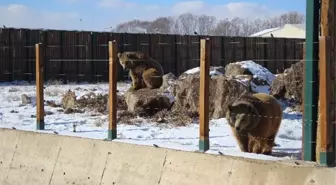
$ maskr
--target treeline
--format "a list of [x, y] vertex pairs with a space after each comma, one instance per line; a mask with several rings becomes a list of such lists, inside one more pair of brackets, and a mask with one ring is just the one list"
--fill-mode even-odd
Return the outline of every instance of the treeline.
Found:
[[266, 20], [259, 19], [251, 20], [246, 20], [238, 17], [231, 19], [217, 20], [215, 16], [201, 15], [194, 15], [190, 13], [186, 13], [174, 18], [175, 17], [160, 17], [152, 21], [143, 21], [135, 19], [124, 23], [118, 24], [115, 29], [111, 30], [114, 32], [141, 33], [151, 33], [174, 34], [189, 34], [209, 35], [228, 36], [248, 36], [254, 33], [267, 29], [271, 28], [280, 27], [286, 24], [299, 24], [304, 23], [305, 19], [304, 15], [297, 12], [290, 12], [277, 16], [276, 16]]

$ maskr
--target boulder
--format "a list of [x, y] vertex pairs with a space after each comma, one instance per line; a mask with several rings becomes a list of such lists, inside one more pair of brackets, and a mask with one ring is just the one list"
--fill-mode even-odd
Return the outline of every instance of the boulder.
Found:
[[74, 91], [71, 91], [70, 89], [63, 95], [62, 100], [62, 105], [63, 109], [70, 109], [68, 108], [74, 109], [76, 106], [76, 96]]
[[22, 101], [21, 105], [27, 105], [32, 103], [31, 97], [27, 96], [26, 94], [22, 94], [21, 97], [21, 103]]
[[164, 75], [163, 75], [162, 79], [163, 77], [163, 82], [160, 88], [163, 91], [171, 91], [174, 84], [177, 78], [174, 74], [170, 72], [171, 73], [168, 73]]
[[[211, 77], [224, 74], [225, 72], [225, 71], [224, 67], [220, 66], [210, 66], [210, 70], [209, 68], [210, 73], [209, 73]], [[200, 73], [200, 67], [197, 67], [190, 69], [181, 74], [178, 79], [183, 79], [190, 75], [198, 75], [199, 77]]]
[[228, 76], [237, 76], [241, 75], [246, 76], [251, 76], [251, 82], [256, 86], [270, 86], [275, 78], [275, 75], [271, 73], [268, 69], [250, 60], [246, 61], [243, 61], [239, 62], [231, 63], [225, 66], [225, 75]]
[[302, 95], [303, 81], [303, 70], [304, 64], [303, 66], [303, 61], [300, 61], [300, 62], [293, 64], [290, 68], [286, 69], [284, 73], [282, 74], [277, 75], [276, 79], [273, 82], [271, 88], [271, 94], [279, 99], [286, 99], [293, 100], [298, 103], [302, 103], [303, 99]]
[[143, 88], [145, 89], [140, 89], [135, 91], [131, 90], [126, 91], [124, 97], [125, 95], [126, 106], [127, 104], [127, 110], [130, 112], [140, 116], [151, 116], [162, 110], [170, 109], [172, 105], [170, 98], [163, 94], [162, 95], [162, 91], [159, 89], [153, 89]]
[[279, 74], [277, 75], [275, 80], [273, 80], [270, 91], [270, 94], [274, 96], [275, 98], [279, 99], [283, 99], [285, 97], [286, 91], [284, 80], [284, 76], [286, 75], [283, 74]]
[[[210, 118], [218, 119], [219, 118], [225, 117], [225, 113], [227, 108], [227, 105], [233, 101], [245, 92], [250, 92], [248, 86], [244, 83], [236, 79], [230, 77], [226, 77], [223, 73], [222, 75], [217, 75], [210, 78], [209, 85], [209, 114]], [[172, 106], [173, 111], [186, 112], [188, 115], [197, 117], [199, 109], [199, 92], [200, 88], [199, 85], [200, 80], [198, 74], [189, 74], [184, 76], [184, 78], [179, 78], [176, 82], [174, 94], [175, 100], [173, 107]]]

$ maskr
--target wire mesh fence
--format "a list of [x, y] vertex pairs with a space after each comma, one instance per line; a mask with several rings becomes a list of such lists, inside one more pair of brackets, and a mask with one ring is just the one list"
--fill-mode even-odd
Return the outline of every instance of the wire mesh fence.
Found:
[[[109, 33], [78, 32], [2, 29], [0, 33], [1, 51], [1, 81], [26, 80], [31, 81], [35, 79], [35, 44], [41, 42], [45, 68], [44, 80], [60, 79], [66, 82], [88, 82], [109, 81], [108, 41], [116, 40], [118, 44], [118, 51], [140, 51], [161, 63], [165, 73], [172, 73], [178, 76], [191, 69], [200, 66], [201, 56], [200, 40], [206, 36], [182, 36], [178, 35]], [[317, 125], [315, 121], [302, 118], [303, 108], [309, 106], [314, 107], [318, 105], [308, 105], [303, 102], [304, 96], [302, 91], [304, 82], [304, 39], [262, 38], [224, 37], [210, 36], [209, 56], [210, 66], [228, 66], [231, 62], [250, 61], [241, 64], [248, 69], [247, 77], [227, 78], [223, 81], [218, 78], [210, 78], [209, 86], [210, 90], [209, 115], [212, 120], [215, 110], [222, 110], [216, 117], [226, 117], [228, 105], [238, 99], [240, 95], [239, 87], [233, 86], [219, 86], [226, 81], [235, 80], [247, 84], [249, 93], [264, 92], [272, 95], [282, 102], [284, 106], [298, 112], [295, 118], [291, 112], [284, 112], [281, 116], [271, 113], [267, 114], [261, 111], [254, 115], [268, 124], [280, 118], [282, 119], [281, 126], [272, 128], [264, 133], [233, 132], [238, 144], [242, 150], [260, 153], [269, 153], [270, 148], [275, 148], [275, 155], [282, 156], [289, 156], [296, 155], [299, 160], [302, 150], [295, 148], [290, 149], [291, 152], [282, 151], [281, 147], [275, 147], [280, 141], [280, 145], [290, 142], [297, 146], [301, 144], [300, 139], [292, 139], [283, 133], [292, 129], [300, 130]], [[199, 118], [198, 103], [200, 91], [198, 81], [186, 81], [180, 83], [191, 89], [174, 89], [178, 91], [185, 91], [186, 93], [175, 96], [175, 101], [169, 111], [179, 110], [178, 114], [161, 113], [163, 109], [155, 107], [148, 108], [151, 113], [148, 117], [161, 118], [165, 117], [169, 120], [183, 119], [194, 120]], [[124, 80], [129, 79], [128, 74], [123, 71], [120, 65], [118, 65], [118, 80]], [[246, 144], [246, 138], [263, 144], [264, 148], [253, 147], [259, 144]], [[330, 101], [333, 106], [331, 108], [333, 123], [335, 118], [335, 101]], [[334, 65], [331, 64], [330, 77], [334, 83]], [[246, 72], [239, 72], [231, 76], [246, 75]], [[279, 136], [278, 131], [283, 128], [287, 129]], [[175, 119], [167, 118], [175, 116], [180, 117]], [[185, 110], [179, 111], [182, 106]], [[118, 114], [120, 120], [122, 114]], [[293, 128], [290, 124], [296, 124]], [[235, 129], [236, 125], [230, 125]]]

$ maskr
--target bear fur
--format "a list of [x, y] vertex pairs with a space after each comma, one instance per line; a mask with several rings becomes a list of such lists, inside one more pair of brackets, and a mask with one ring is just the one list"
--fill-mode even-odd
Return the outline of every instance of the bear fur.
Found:
[[165, 74], [164, 73], [163, 69], [160, 63], [151, 58], [147, 56], [143, 53], [138, 51], [130, 51], [128, 52], [118, 53], [119, 62], [123, 68], [125, 70], [129, 70], [129, 74], [132, 80], [132, 89], [135, 90], [146, 88], [153, 89], [160, 88], [163, 82], [163, 78], [161, 77]]
[[263, 93], [257, 93], [255, 94], [244, 94], [234, 102], [228, 105], [228, 109], [226, 113], [226, 117], [231, 128], [234, 136], [241, 150], [241, 151], [245, 152], [261, 154], [270, 155], [272, 154], [272, 149], [275, 145], [274, 141], [282, 120], [282, 116], [283, 112], [281, 107], [277, 100], [271, 95]]

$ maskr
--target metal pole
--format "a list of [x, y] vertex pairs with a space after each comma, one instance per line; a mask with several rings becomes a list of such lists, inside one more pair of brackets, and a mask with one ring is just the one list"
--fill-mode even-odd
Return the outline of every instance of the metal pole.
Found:
[[319, 21], [319, 17], [320, 5], [319, 0], [306, 0], [306, 40], [305, 44], [306, 52], [304, 75], [305, 73], [304, 90], [304, 111], [303, 126], [304, 132], [303, 137], [304, 141], [303, 148], [303, 159], [306, 161], [315, 161], [316, 159], [315, 155], [316, 147], [317, 118], [318, 108], [318, 91], [319, 87], [318, 80], [318, 43]]

